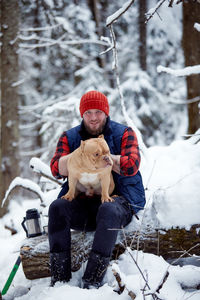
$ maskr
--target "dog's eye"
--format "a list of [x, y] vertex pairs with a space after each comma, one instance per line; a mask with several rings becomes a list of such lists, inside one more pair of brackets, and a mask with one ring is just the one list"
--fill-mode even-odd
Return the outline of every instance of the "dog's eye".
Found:
[[98, 157], [99, 155], [99, 153], [95, 153], [95, 156]]

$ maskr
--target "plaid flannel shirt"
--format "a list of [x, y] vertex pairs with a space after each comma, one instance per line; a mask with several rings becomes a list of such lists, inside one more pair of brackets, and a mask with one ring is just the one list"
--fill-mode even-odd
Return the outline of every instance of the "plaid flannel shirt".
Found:
[[[120, 165], [120, 169], [121, 175], [126, 176], [131, 176], [135, 175], [138, 171], [140, 163], [140, 156], [138, 143], [136, 135], [134, 131], [129, 127], [127, 127], [122, 137], [121, 150]], [[59, 173], [58, 164], [60, 157], [61, 157], [70, 153], [70, 151], [67, 138], [65, 131], [61, 136], [58, 142], [55, 153], [51, 161], [50, 165], [53, 176], [59, 179], [63, 177]]]

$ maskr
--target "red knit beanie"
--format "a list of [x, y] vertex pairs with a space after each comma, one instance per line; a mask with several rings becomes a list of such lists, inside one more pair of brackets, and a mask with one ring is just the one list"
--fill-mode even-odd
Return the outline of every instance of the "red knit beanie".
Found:
[[79, 106], [81, 117], [83, 117], [84, 112], [91, 109], [97, 109], [103, 111], [108, 117], [109, 113], [109, 106], [107, 97], [102, 93], [97, 91], [89, 91], [82, 96], [80, 102], [80, 108]]

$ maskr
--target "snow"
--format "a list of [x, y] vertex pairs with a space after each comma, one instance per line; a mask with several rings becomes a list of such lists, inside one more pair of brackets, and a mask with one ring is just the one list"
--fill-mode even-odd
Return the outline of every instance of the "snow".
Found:
[[106, 26], [109, 26], [111, 24], [125, 12], [131, 5], [131, 3], [132, 5], [134, 1], [132, 0], [130, 0], [126, 2], [123, 6], [110, 16], [106, 19]]
[[193, 66], [189, 66], [182, 69], [173, 70], [173, 69], [167, 67], [159, 66], [157, 68], [158, 73], [165, 72], [172, 75], [177, 76], [188, 76], [194, 74], [200, 74], [200, 65], [197, 65]]
[[199, 23], [195, 23], [194, 26], [195, 29], [200, 32], [200, 24]]
[[165, 0], [160, 0], [156, 5], [155, 7], [149, 9], [147, 13], [146, 12], [146, 16], [148, 16], [148, 18], [152, 17], [158, 9], [163, 3]]
[[8, 196], [15, 187], [20, 186], [21, 186], [28, 189], [33, 191], [37, 193], [40, 197], [43, 202], [44, 195], [39, 186], [39, 185], [28, 179], [23, 178], [19, 177], [16, 177], [11, 183], [8, 189], [2, 202], [2, 208], [4, 204], [8, 197]]
[[[118, 261], [111, 261], [102, 287], [98, 289], [86, 290], [81, 289], [81, 278], [85, 269], [85, 265], [78, 271], [74, 273], [70, 282], [66, 284], [58, 283], [53, 288], [49, 286], [50, 278], [34, 280], [27, 280], [20, 266], [8, 292], [2, 299], [7, 300], [16, 299], [23, 300], [80, 299], [84, 300], [115, 299], [126, 300], [131, 299], [127, 291], [136, 293], [136, 300], [143, 300], [144, 279], [135, 263], [139, 266], [148, 283], [150, 290], [146, 289], [145, 294], [155, 292], [167, 271], [169, 275], [158, 295], [161, 300], [200, 300], [200, 291], [183, 290], [184, 286], [191, 286], [200, 282], [200, 267], [193, 265], [175, 266], [168, 263], [161, 257], [139, 251], [132, 251], [128, 248]], [[141, 230], [147, 227], [167, 229], [176, 226], [188, 228], [195, 223], [200, 224], [199, 184], [200, 180], [199, 131], [188, 140], [176, 140], [169, 146], [145, 148], [145, 155], [142, 159], [141, 170], [146, 191], [147, 204], [144, 211], [139, 211], [139, 221], [135, 217], [126, 230]], [[41, 74], [32, 67], [34, 60], [38, 62], [38, 56], [34, 56], [30, 49], [36, 45], [29, 42], [26, 54], [27, 60], [24, 65], [29, 74], [23, 73], [23, 78], [39, 78], [42, 83], [48, 77], [46, 85], [42, 86], [46, 93], [40, 95], [33, 90], [32, 85], [21, 84], [27, 90], [26, 101], [31, 105], [24, 107], [29, 116], [37, 108], [46, 119], [40, 133], [45, 135], [48, 147], [53, 146], [59, 135], [68, 127], [77, 125], [78, 107], [80, 96], [83, 90], [102, 86], [111, 98], [115, 91], [111, 91], [106, 82], [98, 74], [100, 73], [92, 60], [81, 66], [76, 75], [81, 75], [81, 83], [74, 88], [70, 80], [66, 80], [66, 76], [59, 78], [58, 70], [63, 62], [57, 58], [61, 55], [55, 52], [57, 77], [51, 71], [49, 57], [43, 57], [43, 66]], [[41, 206], [41, 198], [21, 200], [10, 194], [9, 212], [0, 220], [0, 290], [2, 290], [18, 256], [20, 247], [25, 238], [25, 233], [22, 228], [21, 224], [27, 209], [37, 208], [41, 214], [42, 225], [47, 226], [48, 205], [59, 195], [60, 187], [55, 188], [47, 192], [34, 182], [25, 178], [18, 177], [11, 184], [7, 192], [7, 196], [13, 188], [20, 185], [33, 191], [41, 197], [46, 207]], [[174, 68], [157, 67], [159, 71], [178, 76], [187, 76], [196, 69], [199, 74], [199, 66], [191, 67], [178, 70], [173, 69], [183, 65], [179, 42], [182, 34], [180, 23], [181, 6], [174, 5], [173, 10], [167, 8], [168, 0], [160, 7], [162, 1], [150, 1], [155, 3], [154, 8], [148, 11], [147, 16], [151, 16], [158, 8], [162, 21], [156, 13], [148, 24], [149, 30], [153, 28], [155, 34], [154, 40], [149, 36], [149, 44], [154, 50], [153, 55], [149, 55], [151, 61], [149, 67], [161, 64], [169, 66]], [[89, 21], [90, 16], [83, 7], [76, 6], [76, 11], [67, 5], [66, 14], [54, 18], [57, 24], [50, 26], [43, 26], [34, 28], [28, 24], [20, 31], [24, 33], [34, 31], [50, 32], [42, 41], [54, 46], [55, 41], [50, 38], [52, 29], [63, 27], [69, 35], [73, 34], [74, 26], [71, 26], [76, 16], [80, 17], [78, 24], [80, 31], [82, 26], [84, 32], [89, 33], [77, 39], [57, 40], [57, 44], [64, 49], [70, 45], [80, 43], [85, 44], [92, 41], [94, 44], [109, 45], [109, 38], [104, 37], [102, 41], [98, 41], [96, 35], [92, 33], [91, 27], [95, 25]], [[174, 94], [182, 99], [185, 94], [185, 89], [179, 77], [180, 86], [175, 80], [163, 80], [161, 74], [155, 77], [161, 79], [163, 83], [154, 84], [155, 92], [150, 84], [150, 80], [142, 78], [139, 85], [135, 76], [132, 82], [126, 84], [133, 89], [130, 95], [126, 97], [126, 106], [134, 91], [138, 92], [137, 98], [142, 93], [141, 86], [145, 87], [156, 94], [156, 87], [159, 86], [159, 90], [168, 95]], [[124, 39], [117, 39], [124, 49], [130, 52], [119, 51], [120, 59], [120, 64], [124, 74], [129, 75], [123, 70], [124, 66], [132, 72], [139, 74], [139, 70], [134, 60], [136, 56], [129, 48], [133, 47], [136, 30], [131, 33], [132, 44], [127, 47]], [[107, 26], [115, 21], [133, 2], [129, 0], [124, 2], [119, 10], [106, 19]], [[34, 171], [51, 176], [49, 168], [39, 160], [34, 158], [31, 162]], [[112, 290], [117, 290], [116, 280], [113, 275], [112, 268], [119, 273], [126, 288], [120, 296]], [[136, 130], [135, 124], [137, 119], [142, 123], [139, 116], [132, 122], [135, 112], [126, 114], [125, 106], [122, 102], [126, 122]], [[161, 106], [155, 97], [148, 97], [151, 101], [149, 106], [159, 107], [159, 113], [167, 109], [164, 105], [165, 97]], [[145, 111], [150, 118], [155, 118], [155, 113], [150, 112], [149, 107], [142, 102], [141, 106], [134, 109]], [[125, 17], [129, 14], [131, 21], [128, 26], [129, 30], [134, 26], [135, 14], [126, 12]], [[85, 53], [73, 48], [73, 53], [85, 60]], [[12, 236], [9, 230], [5, 229], [5, 225], [15, 228], [19, 232]], [[181, 112], [181, 132], [185, 133], [184, 122], [184, 114]], [[22, 42], [36, 37], [36, 34], [28, 36], [20, 36]], [[166, 141], [166, 136], [159, 127], [159, 142], [163, 136]], [[50, 7], [55, 7], [52, 0], [43, 1]], [[47, 241], [40, 245], [41, 252], [47, 248]], [[58, 119], [59, 114], [68, 116], [68, 120]], [[194, 23], [194, 29], [200, 31], [200, 23]], [[32, 98], [38, 98], [38, 106], [32, 104]], [[120, 111], [114, 98], [112, 109], [116, 108]], [[116, 121], [121, 117], [118, 111], [114, 116]], [[177, 131], [177, 127], [170, 126], [167, 130]], [[171, 117], [179, 121], [176, 111]], [[151, 300], [152, 296], [146, 296], [145, 300]], [[72, 22], [67, 22], [69, 13]], [[157, 59], [159, 63], [154, 63], [153, 59]], [[122, 58], [127, 59], [123, 65]], [[14, 83], [20, 85], [22, 80]], [[48, 134], [51, 136], [50, 146]], [[66, 83], [59, 85], [58, 81]], [[122, 37], [128, 35], [123, 32]], [[52, 94], [59, 96], [52, 98]], [[46, 97], [48, 101], [41, 101]], [[69, 56], [69, 60], [74, 57]], [[23, 46], [21, 42], [21, 51]]]
[[[127, 292], [132, 291], [136, 296], [136, 300], [144, 300], [142, 291], [147, 281], [149, 288], [146, 287], [145, 294], [155, 293], [167, 272], [169, 272], [169, 276], [157, 295], [160, 299], [171, 300], [178, 299], [182, 300], [187, 299], [196, 300], [200, 300], [200, 291], [194, 290], [186, 290], [182, 287], [190, 287], [200, 282], [200, 267], [193, 265], [176, 266], [167, 262], [161, 257], [127, 248], [125, 253], [116, 261], [111, 261], [104, 280], [104, 284], [100, 289], [83, 290], [81, 287], [81, 280], [85, 267], [85, 263], [80, 270], [74, 273], [69, 283], [57, 283], [53, 288], [49, 286], [50, 278], [31, 280], [26, 280], [21, 264], [7, 293], [3, 298], [6, 300], [16, 299], [23, 300], [54, 300], [55, 298], [64, 299], [100, 300], [103, 296], [105, 300], [116, 299], [124, 300], [131, 299]], [[168, 146], [162, 147], [153, 147], [147, 148], [147, 157], [142, 161], [141, 170], [143, 176], [144, 184], [147, 189], [147, 204], [145, 210], [139, 213], [139, 221], [135, 217], [127, 229], [141, 229], [147, 225], [152, 227], [167, 228], [179, 226], [188, 228], [195, 223], [200, 223], [200, 205], [199, 201], [200, 163], [199, 150], [200, 152], [199, 131], [196, 135], [187, 140], [177, 140]], [[18, 256], [20, 247], [25, 238], [25, 233], [20, 225], [22, 221], [27, 209], [36, 208], [42, 213], [41, 217], [43, 226], [47, 224], [45, 218], [49, 207], [43, 208], [39, 199], [27, 200], [20, 203], [15, 199], [11, 199], [9, 207], [9, 213], [4, 216], [0, 221], [0, 241], [1, 245], [0, 250], [0, 265], [1, 271], [0, 275], [1, 291]], [[125, 288], [124, 292], [120, 295], [115, 292], [118, 288], [112, 269], [119, 273]], [[47, 206], [55, 199], [60, 189], [55, 189], [45, 194], [44, 192]], [[4, 228], [5, 225], [12, 226], [19, 232], [12, 236], [9, 231]], [[22, 179], [17, 178], [18, 183], [26, 185], [30, 188], [30, 183]], [[42, 163], [38, 167], [44, 174], [46, 169]], [[44, 242], [41, 250], [45, 252], [46, 246], [46, 242]], [[149, 295], [145, 299], [149, 300], [153, 297]], [[34, 187], [38, 192], [38, 186]], [[35, 185], [31, 185], [32, 190]]]
[[48, 177], [53, 178], [51, 171], [49, 166], [48, 166], [44, 163], [38, 158], [37, 157], [33, 157], [30, 161], [30, 166], [35, 172], [40, 173], [42, 172], [48, 176]]

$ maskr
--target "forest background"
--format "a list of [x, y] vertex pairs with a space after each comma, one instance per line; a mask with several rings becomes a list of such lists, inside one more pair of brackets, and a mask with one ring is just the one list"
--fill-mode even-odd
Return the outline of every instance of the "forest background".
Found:
[[[160, 65], [172, 69], [182, 69], [186, 66], [194, 66], [200, 64], [200, 32], [193, 26], [200, 23], [200, 1], [158, 1], [154, 0], [126, 1], [133, 5], [112, 24], [114, 33], [116, 37], [116, 45], [118, 57], [118, 69], [113, 69], [115, 61], [113, 57], [111, 32], [106, 23], [107, 18], [123, 6], [125, 1], [87, 0], [78, 1], [58, 0], [23, 0], [19, 1], [11, 0], [1, 0], [1, 63], [0, 67], [1, 85], [1, 106], [0, 191], [0, 202], [2, 201], [11, 181], [18, 175], [35, 179], [29, 167], [29, 161], [34, 156], [39, 157], [48, 165], [55, 150], [57, 140], [61, 133], [80, 122], [79, 107], [80, 98], [87, 90], [96, 89], [104, 93], [108, 96], [111, 109], [111, 118], [119, 122], [126, 123], [126, 119], [123, 113], [122, 99], [127, 113], [142, 136], [144, 144], [148, 147], [156, 145], [169, 145], [173, 140], [183, 138], [187, 134], [193, 134], [198, 130], [200, 123], [199, 109], [198, 104], [200, 100], [200, 74], [194, 74], [187, 76], [174, 76], [165, 72], [158, 72]], [[7, 213], [8, 200], [0, 212], [0, 217]], [[150, 12], [152, 8], [158, 6], [159, 8], [152, 17]], [[120, 80], [120, 89], [123, 95], [123, 100], [119, 94], [117, 78]]]

